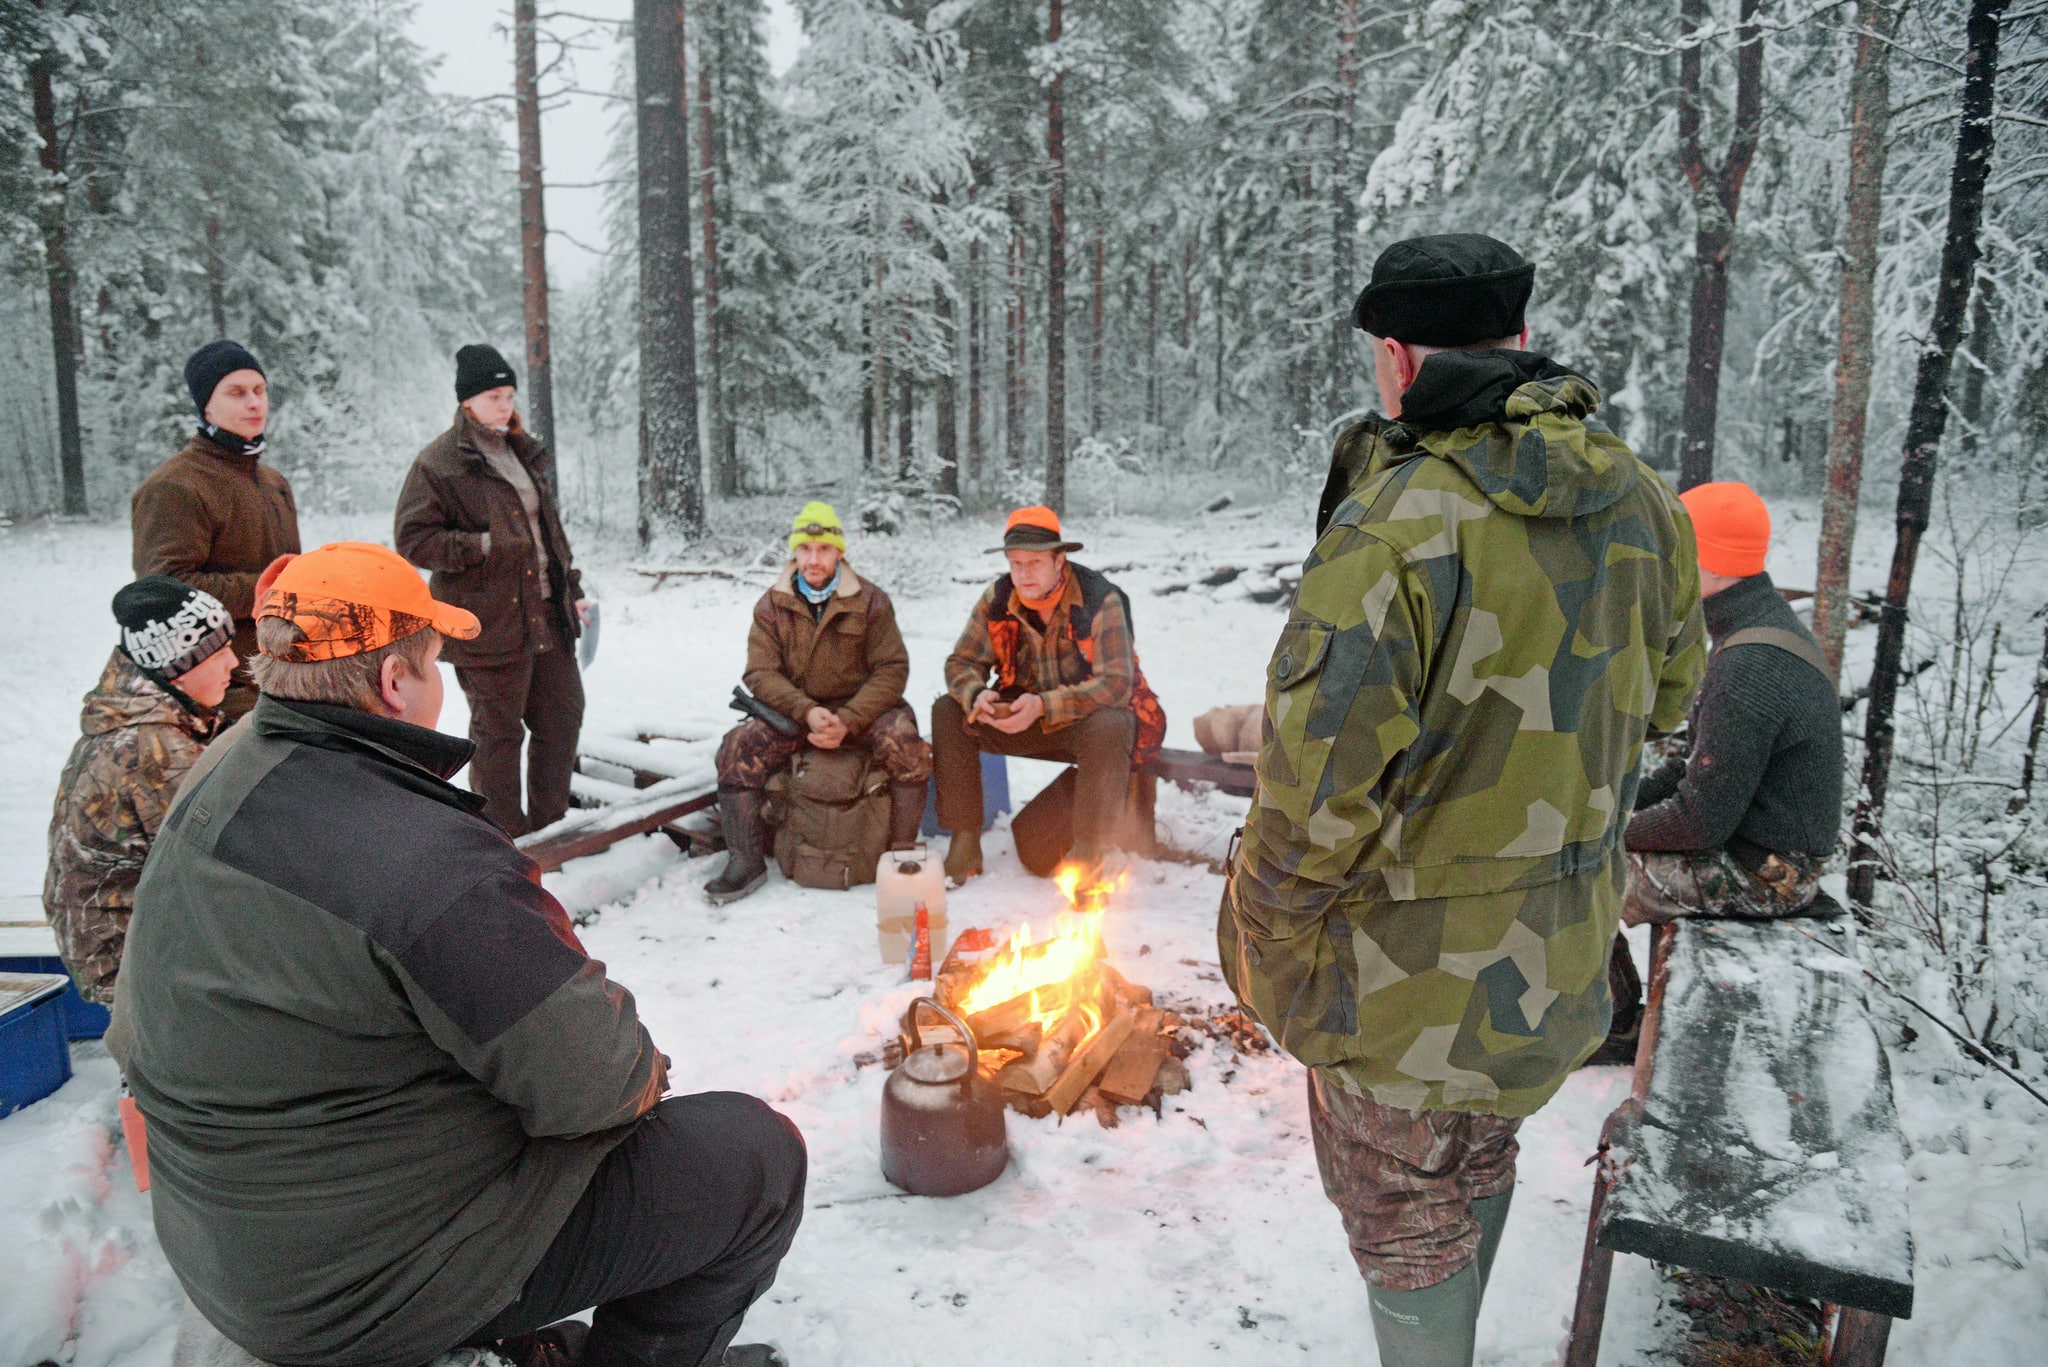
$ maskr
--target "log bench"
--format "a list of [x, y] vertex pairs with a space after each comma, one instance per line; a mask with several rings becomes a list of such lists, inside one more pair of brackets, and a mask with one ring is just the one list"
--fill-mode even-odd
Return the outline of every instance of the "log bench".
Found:
[[545, 871], [558, 870], [567, 860], [599, 852], [629, 837], [659, 830], [686, 849], [699, 854], [716, 847], [715, 834], [688, 818], [716, 806], [716, 775], [713, 761], [724, 722], [708, 721], [654, 729], [642, 727], [627, 735], [587, 734], [578, 739], [578, 770], [571, 777], [572, 796], [578, 806], [553, 825], [518, 838], [517, 845]]
[[[1685, 920], [1657, 928], [1632, 1096], [1612, 1113], [1603, 1130], [1566, 1367], [1592, 1367], [1597, 1361], [1613, 1255], [1624, 1252], [1818, 1301], [1837, 1311], [1827, 1361], [1835, 1367], [1873, 1367], [1882, 1362], [1892, 1318], [1910, 1318], [1914, 1299], [1905, 1153], [1885, 1054], [1868, 1014], [1842, 921]], [[1840, 908], [1824, 894], [1817, 910], [1839, 916]]]

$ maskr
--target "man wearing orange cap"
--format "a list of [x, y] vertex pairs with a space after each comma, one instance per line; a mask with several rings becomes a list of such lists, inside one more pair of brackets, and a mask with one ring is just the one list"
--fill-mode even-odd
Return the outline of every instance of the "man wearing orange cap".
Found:
[[[669, 1065], [637, 1018], [633, 998], [586, 955], [564, 910], [540, 885], [536, 869], [482, 813], [482, 799], [449, 783], [475, 747], [439, 732], [441, 638], [474, 638], [477, 618], [433, 598], [417, 573], [389, 548], [342, 542], [272, 565], [257, 606], [255, 679], [263, 692], [240, 739], [177, 798], [139, 885], [109, 1043], [148, 1125], [156, 1234], [198, 1312], [257, 1359], [327, 1367], [414, 1367], [459, 1344], [490, 1344], [516, 1365], [718, 1363], [750, 1303], [769, 1285], [799, 1221], [806, 1160], [796, 1130], [757, 1099], [727, 1093], [664, 1098]], [[553, 1323], [595, 1304], [593, 1327]]]
[[945, 667], [946, 693], [932, 705], [932, 743], [938, 825], [952, 832], [944, 869], [956, 885], [981, 871], [980, 831], [983, 807], [979, 755], [985, 752], [1064, 762], [1078, 766], [1070, 859], [1091, 867], [1099, 864], [1123, 810], [1130, 772], [1156, 754], [1164, 738], [1165, 715], [1144, 677], [1135, 652], [1128, 597], [1104, 576], [1067, 559], [1082, 544], [1065, 540], [1057, 513], [1034, 505], [1010, 514], [1001, 548], [1010, 568], [980, 597]]
[[1814, 901], [1819, 875], [1839, 836], [1844, 760], [1840, 703], [1817, 641], [1781, 597], [1764, 567], [1771, 534], [1768, 508], [1746, 483], [1700, 484], [1681, 495], [1696, 532], [1705, 622], [1713, 645], [1702, 686], [1692, 708], [1686, 755], [1669, 759], [1642, 782], [1626, 835], [1631, 871], [1624, 913], [1631, 925], [1695, 914], [1760, 918], [1794, 914]]

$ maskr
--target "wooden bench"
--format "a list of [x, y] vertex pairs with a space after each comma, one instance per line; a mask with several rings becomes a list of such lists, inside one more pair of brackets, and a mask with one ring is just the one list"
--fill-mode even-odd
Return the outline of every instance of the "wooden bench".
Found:
[[545, 871], [559, 869], [567, 860], [595, 853], [632, 836], [659, 830], [692, 851], [704, 852], [716, 846], [715, 833], [684, 819], [716, 806], [715, 751], [728, 722], [713, 719], [652, 728], [637, 728], [630, 734], [587, 734], [579, 739], [578, 771], [572, 775], [572, 796], [579, 806], [552, 825], [519, 838], [517, 845]]
[[1610, 1115], [1603, 1132], [1566, 1367], [1592, 1367], [1597, 1361], [1613, 1255], [1624, 1252], [1818, 1301], [1838, 1309], [1828, 1360], [1835, 1367], [1873, 1367], [1882, 1362], [1892, 1318], [1910, 1318], [1914, 1297], [1905, 1153], [1885, 1054], [1868, 1016], [1844, 921], [1687, 921], [1657, 928], [1632, 1096]]

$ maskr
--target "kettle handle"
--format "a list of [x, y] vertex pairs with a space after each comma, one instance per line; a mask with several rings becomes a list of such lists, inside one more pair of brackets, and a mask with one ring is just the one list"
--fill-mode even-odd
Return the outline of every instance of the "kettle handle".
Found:
[[929, 1006], [959, 1031], [969, 1051], [970, 1060], [978, 1056], [978, 1045], [972, 1030], [961, 1016], [932, 997], [924, 996], [916, 999], [911, 1003], [904, 1016], [904, 1023], [909, 1035], [909, 1052], [913, 1052], [922, 1046], [917, 1026], [917, 1014], [919, 1006]]

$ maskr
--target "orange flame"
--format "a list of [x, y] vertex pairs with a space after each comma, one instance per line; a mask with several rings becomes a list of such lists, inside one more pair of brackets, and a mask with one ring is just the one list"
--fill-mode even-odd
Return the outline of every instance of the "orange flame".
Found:
[[1049, 1033], [1071, 1014], [1078, 1014], [1085, 1026], [1083, 1041], [1100, 1029], [1101, 1014], [1096, 1001], [1099, 984], [1095, 969], [1102, 957], [1101, 921], [1111, 897], [1127, 880], [1127, 871], [1112, 880], [1090, 879], [1080, 865], [1063, 864], [1053, 878], [1070, 910], [1059, 915], [1055, 934], [1047, 940], [1033, 941], [1030, 924], [1023, 925], [991, 960], [979, 981], [963, 995], [959, 1006], [970, 1015], [1029, 994], [1031, 1019]]

